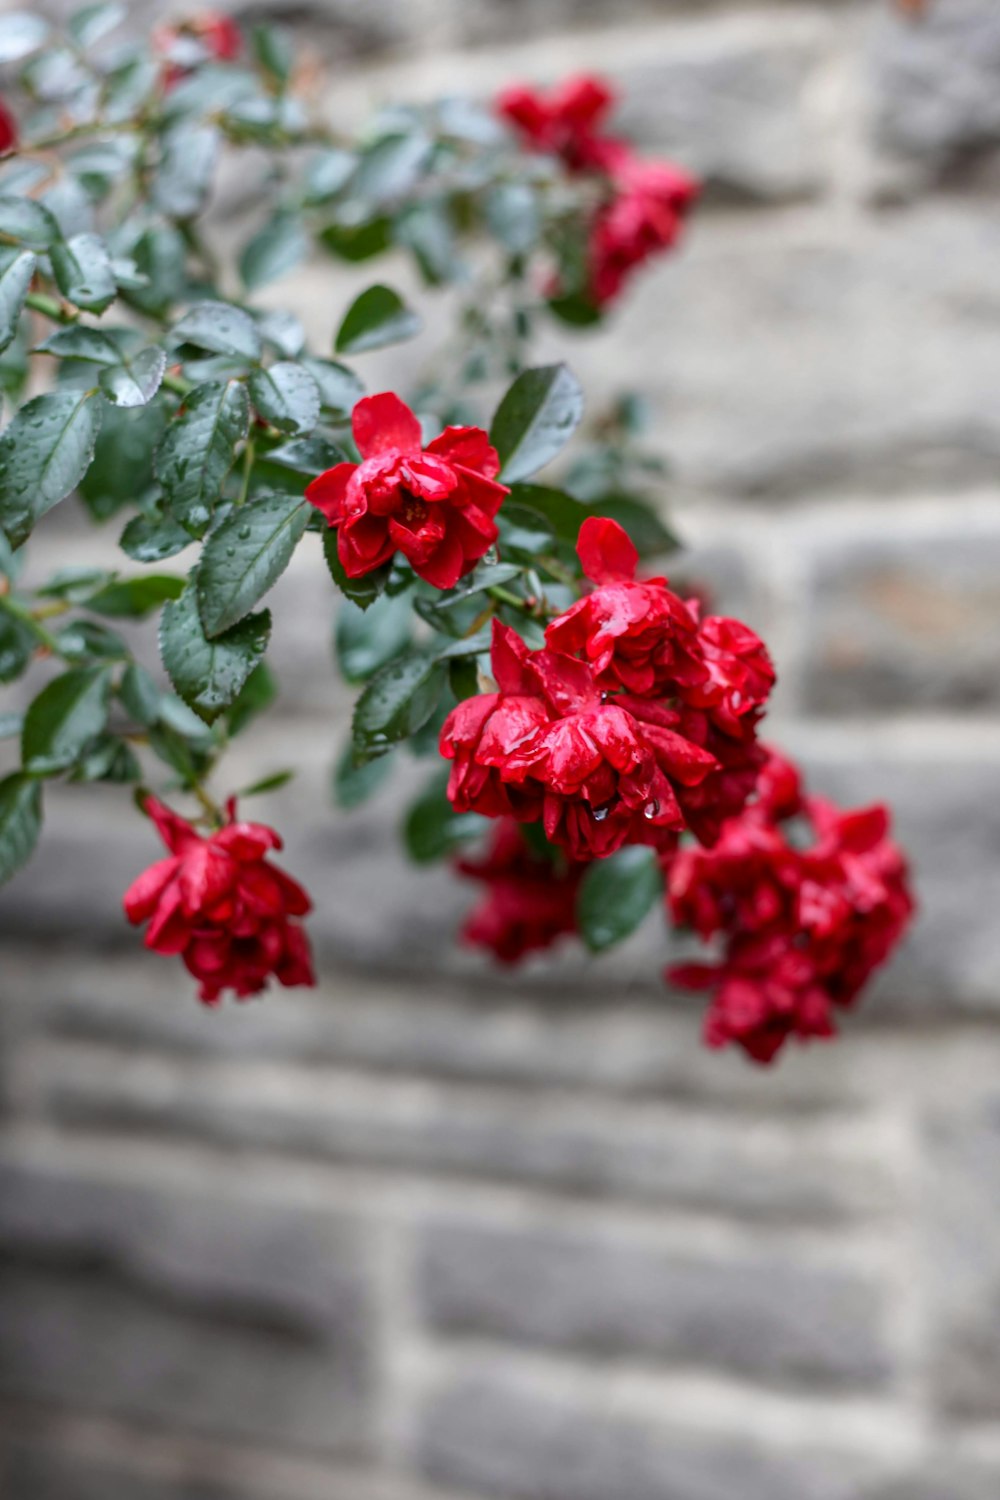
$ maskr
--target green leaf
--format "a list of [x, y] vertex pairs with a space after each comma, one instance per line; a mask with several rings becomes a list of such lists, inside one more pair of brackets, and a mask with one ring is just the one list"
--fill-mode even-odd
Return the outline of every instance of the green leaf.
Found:
[[274, 677], [266, 663], [262, 661], [254, 668], [229, 711], [228, 718], [228, 730], [231, 737], [240, 733], [252, 719], [272, 705], [277, 697], [277, 686]]
[[73, 236], [69, 241], [58, 241], [51, 246], [50, 255], [53, 272], [58, 285], [65, 298], [79, 308], [99, 314], [104, 312], [116, 297], [118, 288], [112, 271], [110, 255], [106, 245], [96, 234], [83, 233]]
[[92, 462], [79, 487], [80, 494], [94, 519], [103, 522], [127, 504], [147, 505], [154, 486], [154, 455], [166, 429], [169, 413], [165, 403], [151, 402], [147, 407], [131, 409], [105, 405], [101, 430], [95, 448]]
[[338, 415], [349, 415], [355, 404], [365, 395], [365, 387], [353, 371], [339, 362], [306, 356], [301, 362], [313, 377], [319, 389], [321, 404], [324, 409]]
[[280, 84], [286, 83], [291, 75], [294, 62], [294, 54], [286, 34], [281, 30], [269, 25], [255, 25], [251, 32], [251, 41], [254, 53], [261, 66]]
[[171, 575], [147, 575], [137, 578], [112, 581], [84, 600], [83, 604], [87, 609], [111, 618], [144, 618], [169, 600], [177, 599], [183, 591], [185, 580]]
[[384, 593], [391, 569], [391, 563], [387, 563], [378, 569], [356, 578], [350, 578], [346, 573], [339, 557], [337, 545], [337, 531], [333, 528], [326, 528], [323, 533], [323, 550], [328, 569], [334, 582], [346, 598], [363, 610], [368, 608]]
[[446, 681], [445, 671], [439, 664], [419, 654], [413, 653], [395, 659], [382, 668], [368, 683], [357, 702], [352, 723], [352, 737], [355, 759], [359, 763], [383, 754], [394, 744], [412, 735], [428, 721], [435, 711]]
[[163, 610], [159, 634], [161, 655], [172, 684], [182, 700], [208, 724], [233, 704], [247, 679], [267, 648], [271, 625], [270, 613], [266, 610], [247, 617], [214, 640], [208, 639], [201, 624], [197, 598], [197, 582], [193, 579], [178, 600], [168, 603]]
[[402, 197], [411, 191], [428, 161], [434, 147], [430, 140], [421, 130], [384, 136], [362, 153], [352, 187], [358, 198], [379, 205]]
[[335, 345], [337, 353], [356, 353], [379, 348], [416, 335], [421, 329], [421, 321], [417, 314], [408, 309], [395, 291], [382, 285], [375, 285], [362, 292], [348, 310], [337, 333]]
[[0, 196], [0, 234], [8, 236], [32, 249], [45, 251], [61, 239], [60, 227], [53, 215], [41, 204], [28, 197]]
[[310, 160], [305, 173], [305, 192], [303, 201], [306, 206], [313, 207], [329, 201], [339, 193], [353, 175], [357, 164], [357, 156], [352, 152], [338, 148], [319, 152]]
[[99, 377], [100, 386], [109, 399], [118, 407], [133, 408], [147, 405], [159, 389], [166, 367], [166, 356], [163, 350], [153, 345], [140, 351], [133, 357], [123, 356], [119, 366], [102, 370]]
[[89, 5], [76, 12], [70, 19], [68, 25], [69, 32], [79, 47], [84, 48], [90, 47], [115, 28], [124, 20], [127, 14], [126, 6], [113, 0], [107, 0], [107, 3], [98, 3]]
[[413, 204], [395, 223], [395, 238], [412, 252], [427, 283], [432, 286], [442, 285], [453, 279], [457, 269], [455, 235], [453, 223], [444, 205], [433, 203]]
[[555, 533], [547, 518], [538, 511], [524, 505], [512, 504], [508, 501], [504, 504], [498, 517], [500, 532], [500, 550], [503, 555], [534, 561], [544, 554], [551, 551], [555, 542]]
[[105, 332], [80, 324], [75, 324], [58, 330], [36, 348], [36, 352], [41, 352], [65, 359], [73, 359], [108, 367], [119, 365], [122, 360], [122, 353], [118, 344]]
[[93, 455], [102, 417], [102, 403], [95, 393], [65, 390], [33, 398], [17, 413], [0, 440], [0, 522], [13, 546], [19, 546], [29, 535], [35, 522], [76, 487], [85, 473]]
[[277, 213], [247, 244], [240, 255], [239, 268], [243, 283], [250, 290], [254, 290], [289, 273], [305, 259], [309, 249], [309, 241], [297, 216], [286, 213]]
[[589, 327], [600, 323], [602, 316], [601, 308], [592, 301], [590, 297], [580, 291], [549, 299], [548, 306], [553, 315], [562, 322], [572, 327]]
[[36, 51], [43, 45], [49, 34], [49, 24], [40, 16], [23, 12], [14, 12], [0, 17], [0, 64], [18, 61]]
[[335, 634], [335, 645], [338, 662], [344, 677], [350, 683], [362, 683], [410, 643], [411, 602], [407, 593], [394, 596], [384, 595], [366, 611], [346, 598], [338, 610]]
[[314, 477], [346, 459], [346, 454], [323, 438], [312, 437], [294, 440], [280, 445], [263, 455], [263, 461], [305, 476]]
[[559, 539], [575, 545], [582, 523], [590, 516], [604, 514], [598, 509], [593, 509], [561, 490], [527, 483], [515, 483], [511, 488], [511, 495], [504, 508], [513, 503], [518, 506], [524, 506], [545, 517]]
[[429, 863], [442, 859], [463, 843], [480, 836], [487, 825], [487, 820], [475, 813], [458, 814], [452, 808], [445, 794], [450, 772], [445, 768], [436, 774], [408, 810], [403, 829], [405, 847], [411, 859], [418, 864]]
[[527, 370], [517, 377], [503, 398], [493, 420], [489, 438], [500, 455], [503, 481], [510, 483], [528, 478], [544, 466], [561, 450], [580, 422], [583, 412], [583, 394], [578, 382], [565, 365], [561, 364]]
[[92, 741], [104, 730], [107, 720], [111, 678], [109, 668], [102, 666], [67, 671], [49, 683], [30, 705], [26, 713], [22, 734], [22, 759], [26, 770], [36, 775], [49, 775], [69, 768]]
[[332, 782], [333, 799], [336, 805], [343, 810], [351, 810], [363, 804], [385, 782], [395, 766], [395, 758], [390, 753], [359, 765], [355, 764], [352, 746], [348, 743], [337, 761]]
[[261, 417], [279, 430], [294, 436], [306, 435], [314, 429], [319, 419], [320, 409], [320, 394], [315, 379], [303, 366], [293, 361], [279, 361], [268, 368], [255, 370], [250, 376], [249, 385], [250, 399]]
[[498, 184], [490, 192], [486, 201], [486, 216], [490, 229], [503, 246], [514, 255], [525, 255], [537, 242], [541, 228], [541, 217], [537, 193], [526, 183], [507, 182]]
[[38, 840], [42, 822], [42, 789], [37, 781], [16, 773], [0, 781], [0, 884], [7, 882], [30, 859]]
[[234, 461], [237, 444], [247, 437], [249, 426], [249, 404], [246, 387], [239, 381], [204, 383], [186, 397], [183, 411], [169, 426], [155, 457], [155, 473], [164, 489], [169, 509], [174, 519], [193, 535], [201, 535], [208, 526], [220, 497], [224, 481]]
[[0, 325], [0, 351], [8, 347], [17, 332], [18, 323], [37, 263], [35, 255], [29, 251], [18, 252], [11, 249], [2, 249], [0, 253]]
[[156, 723], [159, 718], [161, 695], [154, 680], [148, 671], [137, 663], [130, 663], [123, 673], [118, 688], [118, 696], [127, 713], [140, 725], [148, 727]]
[[140, 516], [133, 518], [124, 528], [119, 543], [123, 551], [135, 561], [143, 563], [156, 563], [173, 556], [191, 544], [191, 536], [170, 518]]
[[4, 610], [0, 610], [0, 683], [8, 683], [19, 677], [25, 670], [32, 659], [39, 643], [34, 633], [26, 623]]
[[57, 636], [60, 651], [64, 657], [78, 663], [85, 664], [96, 661], [120, 661], [129, 657], [129, 650], [121, 637], [96, 621], [84, 620], [76, 620], [59, 630]]
[[153, 180], [153, 198], [156, 204], [167, 216], [177, 219], [193, 218], [203, 210], [211, 184], [221, 141], [220, 132], [213, 126], [183, 122], [171, 128], [163, 138], [163, 154], [159, 169]]
[[201, 619], [207, 636], [214, 639], [242, 619], [269, 590], [287, 566], [311, 516], [311, 506], [300, 497], [274, 494], [264, 495], [233, 511], [207, 539], [198, 572], [198, 597]]
[[141, 310], [157, 316], [164, 316], [171, 306], [185, 295], [187, 285], [185, 272], [186, 248], [183, 237], [173, 224], [163, 224], [146, 229], [129, 248], [140, 273], [147, 277], [149, 285], [145, 288], [129, 290], [127, 300]]
[[383, 253], [390, 247], [392, 240], [392, 225], [388, 217], [380, 216], [360, 224], [332, 223], [323, 229], [319, 237], [322, 244], [336, 256], [351, 263], [358, 263]]
[[592, 862], [583, 878], [577, 898], [577, 918], [584, 941], [592, 951], [599, 952], [623, 940], [638, 927], [663, 894], [663, 879], [654, 850], [630, 845], [610, 857]]
[[295, 777], [295, 770], [288, 769], [271, 774], [247, 786], [241, 788], [236, 795], [240, 800], [252, 796], [264, 794], [277, 790], [288, 784]]
[[216, 301], [205, 301], [195, 305], [174, 325], [172, 332], [176, 343], [189, 343], [211, 352], [246, 360], [253, 363], [259, 360], [262, 350], [260, 334], [252, 318], [243, 310], [230, 304]]

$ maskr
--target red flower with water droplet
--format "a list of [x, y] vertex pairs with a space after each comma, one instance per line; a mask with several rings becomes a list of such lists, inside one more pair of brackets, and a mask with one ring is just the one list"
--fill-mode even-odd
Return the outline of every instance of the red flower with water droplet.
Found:
[[384, 393], [363, 399], [353, 408], [353, 433], [362, 458], [361, 464], [341, 463], [322, 474], [307, 487], [306, 496], [337, 531], [338, 555], [348, 577], [358, 577], [377, 569], [401, 551], [421, 578], [441, 589], [449, 589], [482, 558], [499, 536], [494, 518], [510, 490], [498, 481], [499, 459], [485, 432], [477, 428], [449, 427], [424, 448], [419, 423], [412, 411], [393, 393]]
[[0, 156], [15, 150], [18, 144], [19, 136], [17, 120], [4, 101], [0, 98]]
[[770, 751], [758, 784], [758, 799], [724, 825], [712, 849], [683, 848], [668, 862], [668, 899], [674, 920], [695, 930], [704, 940], [721, 933], [726, 943], [717, 965], [684, 965], [669, 971], [675, 983], [714, 991], [704, 1030], [709, 1046], [738, 1043], [755, 1060], [769, 1062], [788, 1038], [833, 1036], [835, 1011], [850, 1006], [874, 970], [887, 959], [904, 934], [914, 908], [904, 857], [889, 836], [889, 814], [881, 805], [846, 813], [824, 799], [802, 795], [800, 777], [791, 763]]
[[550, 650], [531, 651], [511, 629], [494, 619], [492, 665], [498, 692], [466, 699], [451, 712], [441, 732], [440, 752], [454, 763], [447, 794], [456, 810], [495, 816], [507, 813], [524, 823], [541, 819], [547, 838], [580, 861], [607, 856], [628, 842], [666, 847], [684, 823], [677, 790], [703, 780], [716, 766], [715, 758], [664, 723], [641, 720], [599, 691], [590, 665]]
[[549, 948], [559, 937], [577, 933], [576, 901], [580, 880], [588, 865], [568, 860], [553, 849], [549, 858], [537, 852], [529, 843], [519, 823], [506, 816], [496, 823], [486, 855], [476, 859], [466, 857], [455, 863], [459, 873], [485, 884], [487, 894], [466, 920], [461, 934], [465, 943], [486, 949], [503, 964], [517, 963], [528, 953]]
[[214, 1005], [228, 988], [240, 999], [259, 993], [272, 977], [286, 987], [315, 984], [308, 940], [299, 919], [312, 908], [303, 888], [269, 860], [270, 851], [281, 848], [280, 836], [264, 825], [236, 821], [235, 802], [229, 803], [227, 825], [207, 835], [200, 834], [190, 823], [152, 796], [144, 804], [171, 855], [140, 875], [123, 897], [126, 916], [133, 925], [148, 923], [144, 945], [160, 954], [180, 956], [191, 974], [200, 982], [200, 999]]
[[546, 627], [546, 643], [554, 650], [582, 657], [592, 666], [598, 686], [606, 691], [623, 691], [641, 697], [671, 694], [682, 681], [690, 688], [707, 687], [709, 674], [698, 638], [697, 624], [685, 602], [668, 588], [666, 578], [637, 580], [638, 552], [623, 528], [611, 519], [592, 517], [582, 522], [576, 547], [585, 576], [597, 586]]

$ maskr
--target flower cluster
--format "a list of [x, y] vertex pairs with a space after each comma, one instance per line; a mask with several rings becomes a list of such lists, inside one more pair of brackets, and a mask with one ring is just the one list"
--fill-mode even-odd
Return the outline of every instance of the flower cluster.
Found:
[[850, 1006], [875, 968], [884, 962], [900, 939], [914, 909], [904, 858], [889, 836], [889, 815], [882, 805], [845, 812], [826, 800], [804, 795], [797, 770], [771, 751], [758, 781], [757, 799], [724, 825], [713, 848], [684, 847], [668, 863], [668, 900], [673, 919], [707, 939], [721, 933], [726, 943], [721, 961], [714, 965], [687, 964], [668, 971], [675, 984], [713, 991], [704, 1029], [707, 1043], [718, 1048], [734, 1041], [758, 1062], [769, 1062], [792, 1035], [802, 1039], [833, 1036], [835, 1010]]
[[616, 100], [613, 92], [603, 80], [584, 75], [567, 81], [546, 96], [521, 85], [502, 92], [496, 108], [532, 148], [558, 155], [571, 172], [592, 174], [600, 181], [601, 197], [588, 228], [585, 294], [596, 307], [603, 307], [618, 296], [631, 273], [655, 255], [671, 248], [679, 237], [686, 215], [698, 197], [698, 181], [677, 165], [664, 161], [648, 161], [638, 156], [624, 139], [604, 133], [603, 126]]
[[464, 700], [451, 712], [441, 731], [441, 754], [454, 762], [447, 793], [455, 809], [543, 824], [546, 836], [578, 861], [606, 857], [627, 843], [650, 844], [665, 852], [683, 828], [712, 832], [731, 809], [737, 781], [728, 767], [755, 746], [754, 725], [774, 676], [762, 644], [746, 628], [729, 621], [698, 621], [694, 612], [659, 579], [636, 582], [637, 553], [623, 530], [613, 522], [593, 517], [581, 527], [578, 549], [585, 571], [597, 587], [548, 626], [546, 649], [531, 651], [514, 631], [495, 620], [491, 662], [498, 691]]
[[270, 851], [282, 847], [279, 835], [264, 825], [236, 821], [235, 803], [229, 803], [227, 825], [207, 836], [155, 798], [149, 797], [144, 804], [171, 855], [144, 871], [124, 895], [126, 918], [136, 926], [148, 922], [144, 945], [159, 954], [180, 955], [187, 969], [200, 983], [200, 999], [214, 1005], [228, 988], [240, 999], [259, 993], [273, 975], [284, 987], [315, 984], [308, 941], [302, 925], [295, 920], [311, 910], [311, 901], [302, 887], [267, 859]]
[[220, 62], [233, 61], [239, 57], [243, 47], [242, 35], [235, 21], [224, 13], [205, 9], [195, 13], [174, 24], [159, 26], [153, 32], [154, 47], [169, 59], [164, 74], [164, 86], [169, 90], [186, 77], [193, 66], [206, 58]]
[[363, 399], [354, 408], [352, 421], [354, 438], [362, 458], [361, 464], [341, 463], [319, 475], [307, 488], [306, 496], [337, 531], [338, 556], [347, 575], [353, 578], [374, 571], [401, 551], [419, 576], [439, 589], [452, 588], [497, 541], [498, 531], [494, 518], [509, 490], [497, 481], [500, 461], [485, 432], [477, 428], [449, 427], [424, 448], [418, 418], [394, 393], [384, 393]]
[[576, 933], [576, 902], [580, 881], [587, 865], [560, 857], [554, 850], [549, 858], [532, 847], [521, 825], [507, 816], [496, 821], [487, 851], [480, 859], [464, 858], [455, 862], [458, 872], [486, 885], [486, 896], [467, 918], [461, 934], [465, 943], [487, 949], [500, 963], [515, 964], [528, 953], [550, 947], [559, 937]]

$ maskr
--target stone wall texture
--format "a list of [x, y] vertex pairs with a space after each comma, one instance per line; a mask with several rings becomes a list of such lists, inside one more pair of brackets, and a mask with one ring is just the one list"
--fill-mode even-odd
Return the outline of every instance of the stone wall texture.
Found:
[[[278, 14], [340, 68], [329, 109], [348, 125], [374, 102], [599, 68], [621, 85], [629, 129], [703, 173], [709, 192], [682, 254], [645, 277], [603, 335], [549, 338], [581, 372], [593, 402], [629, 383], [652, 393], [673, 472], [665, 502], [695, 551], [690, 566], [771, 641], [782, 678], [772, 733], [805, 759], [819, 788], [850, 801], [890, 798], [918, 869], [922, 920], [838, 1047], [791, 1054], [768, 1074], [698, 1047], [698, 1006], [661, 988], [662, 939], [655, 923], [607, 961], [540, 963], [512, 981], [450, 945], [466, 895], [442, 872], [405, 870], [394, 842], [402, 784], [374, 811], [318, 816], [347, 703], [329, 675], [329, 589], [314, 560], [300, 560], [282, 587], [283, 713], [238, 755], [248, 776], [283, 764], [289, 738], [307, 764], [298, 790], [262, 806], [288, 833], [288, 862], [315, 890], [323, 986], [208, 1015], [170, 964], [145, 960], [118, 920], [119, 892], [151, 855], [148, 829], [112, 795], [56, 794], [38, 862], [0, 898], [0, 1493], [12, 1500], [995, 1500], [1000, 1493], [1000, 13], [996, 0], [931, 0], [920, 22], [878, 0], [701, 0], [251, 0], [247, 15]], [[354, 282], [318, 265], [274, 290], [324, 339]], [[49, 549], [78, 563], [103, 544], [51, 528]], [[366, 355], [371, 383], [403, 377], [420, 348], [387, 366]]]

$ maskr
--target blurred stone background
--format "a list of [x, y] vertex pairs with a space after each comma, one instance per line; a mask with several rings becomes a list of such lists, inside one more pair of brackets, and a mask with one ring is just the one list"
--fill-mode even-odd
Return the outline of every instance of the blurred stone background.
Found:
[[[304, 759], [299, 787], [260, 806], [287, 833], [287, 862], [314, 890], [323, 987], [209, 1015], [172, 965], [145, 957], [119, 918], [120, 890], [154, 854], [150, 832], [115, 793], [54, 795], [42, 854], [0, 901], [4, 1119], [0, 1139], [0, 1492], [12, 1500], [994, 1500], [1000, 1492], [1000, 337], [1000, 13], [995, 0], [933, 0], [919, 25], [875, 1], [773, 4], [614, 0], [291, 0], [244, 7], [246, 17], [279, 14], [334, 65], [328, 110], [348, 127], [376, 102], [600, 69], [624, 91], [623, 121], [650, 150], [670, 152], [704, 174], [710, 190], [682, 254], [643, 278], [605, 333], [549, 341], [582, 375], [594, 406], [624, 384], [652, 393], [675, 475], [665, 500], [723, 606], [746, 616], [772, 643], [782, 681], [771, 733], [807, 760], [819, 788], [851, 801], [890, 798], [917, 866], [923, 913], [911, 942], [837, 1046], [790, 1054], [769, 1074], [698, 1047], [699, 1006], [660, 987], [664, 943], [655, 923], [609, 961], [542, 964], [509, 981], [450, 945], [467, 894], [441, 873], [405, 869], [393, 831], [402, 787], [380, 809], [335, 818], [325, 788], [348, 705], [329, 673], [329, 589], [319, 559], [303, 550], [277, 604], [283, 706], [235, 757], [234, 780]], [[328, 263], [274, 289], [325, 343], [354, 284]], [[63, 521], [49, 528], [49, 552], [77, 562], [102, 555], [100, 539]], [[404, 383], [415, 353], [358, 360], [371, 385]]]

